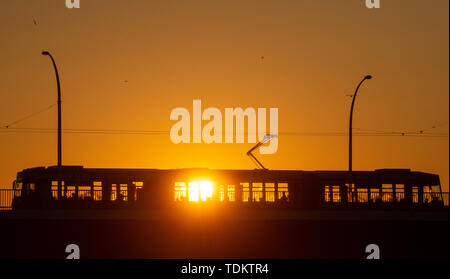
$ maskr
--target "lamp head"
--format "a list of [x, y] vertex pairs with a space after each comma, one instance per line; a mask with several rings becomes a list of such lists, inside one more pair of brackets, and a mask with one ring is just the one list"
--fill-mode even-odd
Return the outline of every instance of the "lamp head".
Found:
[[372, 76], [370, 75], [368, 75], [364, 78], [367, 79], [372, 79]]
[[43, 50], [42, 55], [48, 55], [51, 54], [47, 51], [44, 51]]

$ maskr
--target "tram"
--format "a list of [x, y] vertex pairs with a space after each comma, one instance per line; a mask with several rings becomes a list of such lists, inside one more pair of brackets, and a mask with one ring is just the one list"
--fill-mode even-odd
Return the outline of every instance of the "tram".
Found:
[[218, 204], [224, 207], [263, 208], [284, 208], [294, 210], [350, 209], [355, 208], [376, 209], [391, 208], [421, 210], [428, 208], [448, 208], [448, 193], [443, 193], [438, 175], [404, 169], [380, 169], [372, 171], [310, 171], [257, 169], [253, 170], [172, 169], [117, 169], [85, 168], [81, 166], [53, 166], [25, 169], [19, 172], [13, 184], [14, 197], [12, 203], [12, 210], [31, 209], [90, 209], [94, 208], [109, 209], [164, 209], [183, 204], [187, 205]]

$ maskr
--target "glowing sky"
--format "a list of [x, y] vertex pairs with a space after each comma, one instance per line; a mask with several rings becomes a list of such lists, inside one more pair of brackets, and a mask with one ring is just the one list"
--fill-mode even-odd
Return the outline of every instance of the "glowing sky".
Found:
[[[279, 133], [307, 133], [280, 136], [277, 154], [258, 156], [268, 169], [346, 170], [348, 162], [347, 136], [350, 96], [364, 74], [372, 74], [375, 78], [366, 82], [359, 93], [354, 113], [354, 127], [362, 130], [379, 131], [443, 133], [445, 137], [354, 136], [353, 165], [354, 170], [370, 170], [378, 168], [407, 168], [440, 174], [444, 188], [448, 191], [449, 146], [448, 133], [449, 101], [449, 0], [409, 0], [382, 1], [381, 9], [366, 9], [363, 0], [299, 0], [207, 1], [81, 0], [81, 9], [67, 10], [63, 0], [5, 0], [0, 2], [0, 97], [0, 125], [5, 126], [34, 112], [42, 110], [56, 102], [56, 83], [50, 60], [40, 54], [42, 50], [49, 50], [55, 58], [61, 74], [63, 106], [63, 127], [69, 129], [169, 131], [174, 122], [169, 120], [170, 111], [176, 107], [185, 107], [192, 111], [192, 99], [201, 99], [204, 107], [230, 108], [239, 107], [277, 107], [279, 111]], [[149, 135], [65, 133], [63, 137], [63, 164], [91, 167], [163, 168], [200, 167], [235, 169], [250, 169], [256, 167], [245, 154], [252, 144], [173, 144], [168, 134]], [[30, 167], [56, 164], [56, 133], [26, 133], [0, 129], [0, 186], [10, 186], [17, 171]], [[54, 108], [12, 126], [11, 128], [56, 128], [56, 112]]]

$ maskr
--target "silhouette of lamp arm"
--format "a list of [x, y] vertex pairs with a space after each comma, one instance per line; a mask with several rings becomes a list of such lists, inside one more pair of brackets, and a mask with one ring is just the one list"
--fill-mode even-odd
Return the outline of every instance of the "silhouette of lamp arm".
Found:
[[276, 137], [276, 135], [271, 135], [267, 136], [266, 134], [266, 136], [246, 153], [258, 166], [265, 170], [268, 170], [262, 164], [252, 153], [253, 151], [261, 146], [271, 140], [271, 139]]
[[58, 161], [58, 166], [62, 166], [62, 145], [61, 140], [62, 142], [61, 131], [61, 94], [60, 81], [58, 72], [56, 64], [54, 59], [50, 53], [49, 51], [44, 51], [43, 50], [42, 55], [47, 56], [49, 56], [53, 64], [56, 76], [57, 85], [58, 97], [57, 95], [58, 101], [57, 99], [58, 111]]
[[370, 75], [366, 75], [358, 85], [352, 97], [352, 101], [350, 113], [349, 133], [349, 172], [353, 171], [352, 170], [352, 127], [353, 111], [355, 100], [359, 89], [364, 81], [367, 80], [372, 79], [372, 76]]

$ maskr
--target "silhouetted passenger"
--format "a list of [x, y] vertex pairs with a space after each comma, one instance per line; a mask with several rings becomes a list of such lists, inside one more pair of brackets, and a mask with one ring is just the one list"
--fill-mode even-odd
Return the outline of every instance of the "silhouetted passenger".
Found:
[[124, 198], [123, 194], [119, 191], [117, 195], [117, 201], [123, 201], [124, 199]]
[[129, 201], [135, 201], [136, 191], [136, 186], [133, 184], [129, 185], [128, 187]]
[[434, 196], [431, 201], [431, 204], [434, 206], [436, 206], [440, 204], [440, 201], [438, 196]]
[[142, 188], [137, 188], [136, 191], [136, 200], [140, 200], [141, 192], [142, 192]]
[[286, 204], [288, 201], [288, 199], [285, 192], [283, 192], [283, 194], [281, 198], [280, 197], [280, 201], [282, 204]]

